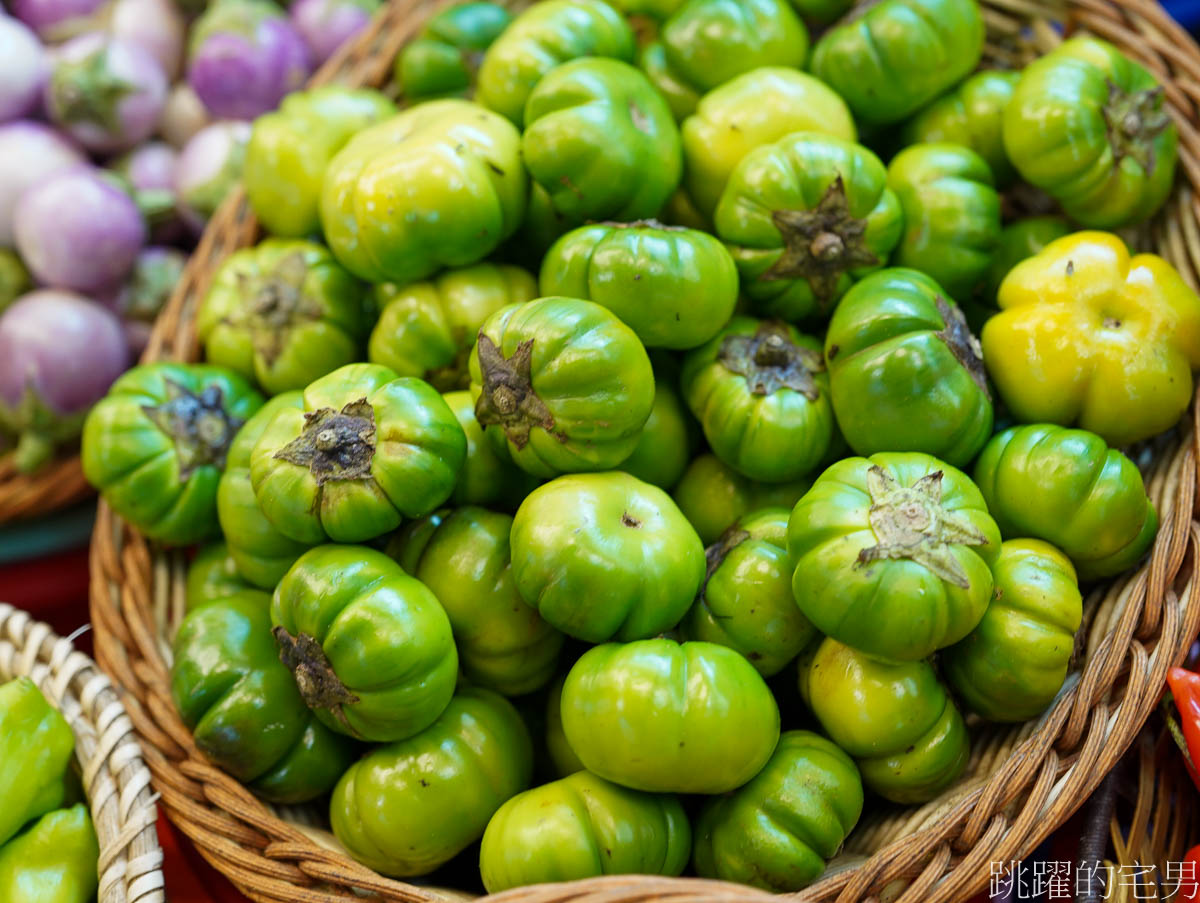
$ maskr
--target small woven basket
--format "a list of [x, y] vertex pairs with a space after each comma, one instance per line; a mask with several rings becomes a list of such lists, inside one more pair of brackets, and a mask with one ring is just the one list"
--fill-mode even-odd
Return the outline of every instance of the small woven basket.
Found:
[[[969, 775], [943, 797], [919, 809], [888, 808], [866, 817], [821, 881], [797, 895], [802, 902], [952, 903], [987, 887], [991, 863], [1022, 859], [1084, 802], [1135, 739], [1159, 699], [1168, 667], [1178, 662], [1200, 626], [1200, 591], [1194, 578], [1200, 531], [1194, 520], [1197, 483], [1195, 415], [1143, 457], [1148, 490], [1160, 513], [1161, 526], [1148, 562], [1142, 569], [1096, 591], [1086, 601], [1075, 672], [1053, 706], [1039, 721], [1013, 727], [974, 727]], [[366, 893], [385, 901], [445, 900], [446, 892], [387, 879], [352, 861], [324, 829], [325, 813], [314, 810], [275, 811], [204, 759], [176, 712], [170, 693], [170, 639], [183, 614], [184, 557], [153, 546], [101, 504], [91, 550], [91, 602], [98, 661], [132, 696], [128, 704], [166, 813], [206, 858], [250, 898], [265, 903], [348, 903]], [[1154, 223], [1129, 239], [1168, 258], [1194, 288], [1200, 286], [1200, 111], [1200, 48], [1153, 0], [983, 0], [988, 29], [987, 58], [994, 65], [1019, 65], [1056, 45], [1067, 31], [1085, 30], [1109, 40], [1148, 67], [1165, 86], [1166, 100], [1180, 130], [1181, 177], [1176, 191]], [[237, 190], [218, 210], [152, 335], [145, 360], [198, 360], [199, 351], [192, 319], [214, 271], [229, 254], [256, 241], [258, 228], [243, 194]], [[489, 903], [643, 903], [671, 899], [696, 903], [749, 899], [769, 903], [772, 895], [742, 886], [706, 880], [624, 876], [517, 889], [490, 898]], [[395, 55], [441, 5], [425, 0], [392, 0], [362, 37], [335, 57], [313, 78], [316, 84], [383, 85]]]
[[156, 833], [157, 810], [151, 787], [151, 774], [144, 763], [133, 727], [109, 678], [67, 639], [56, 636], [51, 628], [8, 604], [0, 603], [0, 682], [27, 676], [39, 686], [48, 701], [64, 715], [75, 735], [75, 754], [100, 846], [98, 903], [164, 903], [163, 857]]

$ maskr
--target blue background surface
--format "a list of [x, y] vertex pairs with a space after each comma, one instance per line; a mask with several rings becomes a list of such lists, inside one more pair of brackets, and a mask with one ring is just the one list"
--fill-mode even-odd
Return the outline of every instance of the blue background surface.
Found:
[[1166, 0], [1163, 5], [1180, 23], [1190, 30], [1196, 30], [1200, 25], [1200, 0]]

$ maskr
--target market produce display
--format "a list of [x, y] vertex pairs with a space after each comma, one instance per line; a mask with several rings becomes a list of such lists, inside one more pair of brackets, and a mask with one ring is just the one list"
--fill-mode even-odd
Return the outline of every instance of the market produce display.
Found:
[[681, 4], [661, 23], [657, 41], [647, 44], [640, 52], [640, 66], [668, 102], [674, 115], [680, 119], [694, 111], [705, 93], [746, 72], [769, 66], [803, 67], [807, 59], [809, 46], [808, 31], [798, 15], [785, 0], [688, 0]]
[[35, 684], [25, 677], [0, 685], [0, 797], [5, 803], [0, 809], [0, 898], [9, 903], [86, 903], [93, 900], [98, 887], [99, 842], [82, 791], [81, 778], [72, 762], [76, 736], [63, 716], [49, 704]]
[[[188, 613], [174, 639], [173, 700], [204, 755], [268, 802], [312, 802], [348, 855], [384, 875], [498, 890], [612, 874], [699, 875], [789, 893], [818, 880], [867, 810], [932, 802], [965, 775], [977, 726], [1041, 718], [1066, 684], [1089, 590], [1139, 566], [1159, 531], [1136, 444], [1177, 428], [1200, 366], [1200, 298], [1166, 261], [1104, 231], [1141, 223], [1162, 203], [1174, 169], [1176, 136], [1148, 74], [1098, 39], [1074, 39], [1023, 71], [978, 71], [985, 27], [976, 0], [882, 0], [848, 16], [838, 0], [547, 0], [519, 10], [477, 1], [439, 11], [394, 61], [397, 95], [329, 86], [292, 94], [273, 112], [290, 60], [285, 17], [259, 0], [225, 0], [192, 36], [192, 84], [216, 97], [202, 65], [218, 40], [272, 48], [276, 63], [245, 147], [226, 134], [224, 161], [243, 153], [246, 194], [266, 234], [216, 267], [194, 314], [205, 363], [144, 365], [120, 378], [83, 426], [84, 468], [115, 511], [154, 542], [195, 551], [186, 585]], [[1080, 118], [1061, 117], [1060, 71]], [[1062, 207], [1025, 206], [1033, 184]]]
[[857, 128], [844, 100], [823, 82], [809, 74], [792, 68], [763, 66], [729, 80], [701, 97], [693, 112], [680, 125], [685, 164], [684, 191], [702, 217], [711, 217], [731, 174], [743, 157], [756, 148], [800, 131], [812, 131], [849, 141], [857, 140]]
[[[151, 325], [179, 280], [185, 258], [224, 196], [246, 175], [261, 216], [284, 238], [307, 238], [318, 229], [317, 201], [328, 158], [367, 123], [395, 113], [395, 106], [378, 92], [334, 89], [289, 98], [282, 111], [252, 129], [251, 120], [272, 110], [342, 43], [364, 28], [379, 0], [295, 0], [288, 9], [269, 0], [225, 0], [210, 3], [175, 0], [14, 0], [0, 12], [0, 457], [34, 479], [56, 455], [77, 453], [84, 415], [145, 349]], [[258, 366], [290, 367], [288, 359], [335, 338], [317, 327], [337, 320], [336, 311], [305, 330], [305, 348], [276, 352], [259, 336]], [[370, 326], [357, 302], [343, 327], [350, 349], [326, 352], [332, 368], [361, 358], [360, 346]], [[226, 355], [214, 351], [212, 361], [252, 374], [252, 352], [214, 325]], [[266, 318], [293, 324], [312, 313], [306, 285]], [[340, 290], [314, 275], [328, 296], [366, 291], [348, 276]], [[247, 344], [248, 311], [234, 314]], [[281, 391], [278, 372], [270, 391]], [[308, 377], [287, 388], [305, 388]]]

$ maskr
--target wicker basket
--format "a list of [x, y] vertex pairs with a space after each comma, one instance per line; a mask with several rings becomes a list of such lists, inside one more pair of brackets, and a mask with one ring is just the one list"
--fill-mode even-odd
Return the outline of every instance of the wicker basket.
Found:
[[13, 521], [55, 512], [94, 495], [94, 491], [84, 477], [79, 456], [75, 454], [55, 460], [44, 468], [32, 474], [22, 474], [17, 471], [11, 454], [0, 455], [0, 525]]
[[[1167, 669], [1179, 660], [1200, 625], [1200, 591], [1194, 578], [1200, 531], [1193, 519], [1197, 478], [1196, 425], [1190, 421], [1155, 449], [1146, 480], [1163, 522], [1147, 566], [1089, 597], [1079, 647], [1079, 668], [1051, 710], [1037, 724], [975, 730], [971, 767], [965, 780], [930, 806], [876, 813], [862, 823], [822, 880], [799, 895], [802, 901], [941, 903], [958, 900], [987, 887], [990, 863], [1021, 859], [1083, 803], [1135, 739], [1158, 701]], [[170, 700], [168, 640], [183, 613], [183, 555], [163, 553], [101, 505], [91, 551], [91, 602], [98, 662], [131, 694], [128, 704], [166, 813], [210, 862], [251, 898], [272, 903], [347, 903], [369, 892], [386, 901], [443, 900], [442, 892], [386, 879], [352, 861], [321, 828], [321, 813], [272, 810], [199, 754]], [[1146, 65], [1163, 83], [1181, 138], [1181, 182], [1161, 216], [1133, 240], [1169, 258], [1192, 286], [1200, 286], [1200, 210], [1192, 192], [1200, 192], [1200, 50], [1153, 0], [1072, 0], [1062, 5], [1031, 0], [985, 0], [990, 60], [1020, 63], [1057, 44], [1064, 30], [1084, 29], [1112, 41]], [[198, 359], [193, 316], [213, 272], [227, 255], [255, 241], [258, 227], [239, 191], [219, 209], [152, 336], [145, 359]], [[500, 901], [630, 903], [667, 898], [695, 901], [773, 899], [762, 891], [713, 881], [626, 876], [512, 890], [494, 898]], [[380, 85], [386, 80], [392, 58], [438, 6], [428, 0], [392, 0], [358, 43], [346, 48], [317, 74], [315, 82]]]
[[100, 846], [98, 903], [164, 903], [163, 856], [156, 834], [157, 809], [150, 786], [151, 776], [144, 762], [131, 723], [112, 684], [91, 659], [76, 650], [68, 639], [57, 637], [50, 628], [8, 604], [0, 603], [0, 682], [23, 676], [31, 678], [70, 724], [76, 737], [75, 753]]

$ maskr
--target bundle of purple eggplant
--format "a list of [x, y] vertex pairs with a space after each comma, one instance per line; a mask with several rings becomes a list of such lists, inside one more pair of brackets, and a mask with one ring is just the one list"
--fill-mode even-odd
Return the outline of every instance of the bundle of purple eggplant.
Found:
[[366, 24], [381, 0], [294, 0], [288, 8], [263, 0], [0, 0], [0, 339], [0, 458], [9, 454], [17, 472], [32, 473], [77, 442], [85, 413], [142, 351], [154, 319], [180, 275], [188, 254], [223, 195], [240, 177], [251, 121], [303, 85], [312, 71]]

